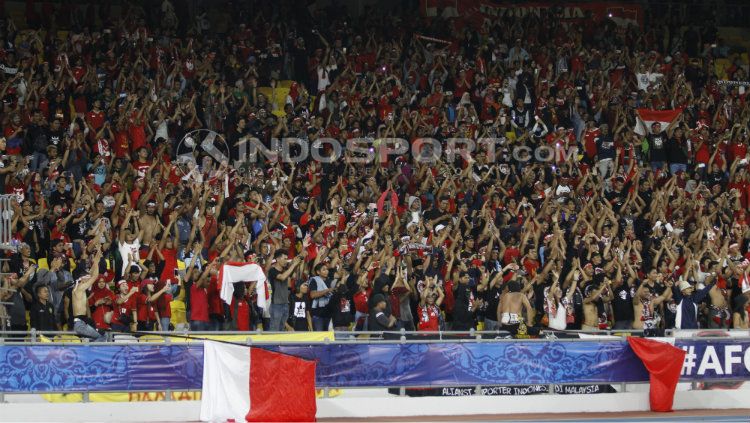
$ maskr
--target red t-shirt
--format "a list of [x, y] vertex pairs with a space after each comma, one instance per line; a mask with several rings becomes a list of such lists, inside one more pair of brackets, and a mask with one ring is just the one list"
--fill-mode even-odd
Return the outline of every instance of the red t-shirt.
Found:
[[115, 296], [113, 292], [106, 288], [96, 290], [93, 292], [89, 300], [89, 305], [93, 307], [96, 302], [103, 298], [109, 298], [112, 302], [109, 304], [101, 304], [95, 307], [92, 313], [92, 318], [94, 321], [97, 329], [110, 329], [109, 324], [107, 324], [104, 318], [105, 314], [112, 310], [115, 303]]
[[371, 289], [366, 290], [357, 292], [353, 297], [355, 308], [356, 311], [362, 313], [369, 313], [368, 301], [371, 293]]
[[435, 305], [426, 305], [425, 307], [419, 306], [417, 310], [419, 318], [418, 329], [420, 331], [439, 331], [439, 316], [440, 312], [438, 307]]
[[137, 161], [133, 161], [132, 165], [134, 169], [138, 172], [138, 176], [140, 177], [145, 176], [146, 171], [148, 170], [151, 165], [151, 161], [145, 161], [135, 160]]
[[105, 116], [103, 111], [95, 112], [90, 110], [86, 115], [86, 119], [94, 129], [98, 131], [104, 124]]
[[206, 288], [200, 288], [193, 284], [190, 289], [190, 306], [191, 312], [190, 316], [192, 321], [196, 321], [209, 322], [209, 313], [208, 296]]
[[121, 315], [129, 315], [132, 319], [132, 312], [137, 306], [137, 295], [132, 295], [127, 301], [121, 304], [114, 304], [114, 308], [112, 318], [112, 322], [119, 322]]
[[133, 296], [137, 296], [137, 317], [139, 322], [151, 322], [156, 320], [156, 309], [155, 304], [147, 301], [149, 296], [142, 293], [138, 293]]
[[512, 260], [520, 256], [520, 251], [515, 247], [510, 247], [505, 250], [505, 251], [503, 259], [504, 264], [506, 265], [512, 262]]
[[161, 252], [164, 258], [164, 267], [161, 275], [160, 280], [165, 281], [168, 279], [175, 279], [174, 271], [177, 267], [177, 250], [173, 249], [165, 248], [161, 250]]
[[131, 140], [130, 151], [133, 152], [137, 151], [140, 147], [147, 147], [145, 125], [142, 120], [141, 124], [137, 124], [133, 121], [129, 126], [128, 130]]
[[218, 287], [218, 279], [212, 276], [210, 280], [207, 292], [207, 297], [209, 309], [209, 314], [214, 314], [223, 315], [224, 313], [223, 302], [220, 297], [220, 293]]
[[250, 321], [251, 323], [251, 309], [250, 305], [244, 297], [239, 299], [233, 298], [232, 302], [233, 302], [231, 309], [234, 312], [236, 305], [237, 311], [236, 321], [237, 323], [237, 331], [251, 331]]
[[124, 158], [129, 157], [130, 152], [129, 149], [129, 143], [128, 136], [127, 132], [122, 131], [115, 134], [115, 141], [112, 147], [116, 158]]

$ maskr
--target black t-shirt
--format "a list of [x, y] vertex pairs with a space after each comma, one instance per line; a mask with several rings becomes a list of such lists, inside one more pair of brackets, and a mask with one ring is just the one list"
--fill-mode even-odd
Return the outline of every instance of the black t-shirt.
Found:
[[372, 309], [369, 314], [368, 325], [368, 330], [373, 331], [383, 331], [394, 330], [396, 326], [388, 328], [388, 322], [391, 316], [385, 311], [379, 311]]
[[48, 130], [47, 135], [48, 141], [48, 145], [55, 145], [59, 148], [64, 138], [64, 132], [62, 128], [61, 128], [57, 130]]
[[31, 327], [40, 331], [52, 331], [57, 330], [56, 322], [57, 322], [52, 304], [48, 301], [45, 305], [39, 301], [35, 301], [31, 306], [29, 311]]
[[61, 192], [55, 189], [50, 195], [50, 204], [54, 206], [54, 205], [58, 205], [69, 206], [72, 201], [72, 195], [67, 191]]
[[612, 303], [615, 321], [632, 321], [634, 317], [633, 301], [631, 288], [624, 283], [613, 290], [614, 295]]
[[598, 160], [610, 159], [614, 159], [616, 156], [616, 151], [614, 143], [612, 136], [608, 134], [609, 135], [602, 135], [598, 136], [595, 140], [597, 147]]
[[288, 321], [289, 325], [293, 327], [295, 331], [309, 331], [309, 328], [307, 318], [307, 314], [311, 308], [311, 301], [308, 295], [300, 298], [294, 295], [290, 297], [289, 306], [289, 317]]
[[331, 298], [329, 303], [332, 313], [332, 318], [334, 327], [345, 327], [353, 322], [353, 309], [351, 299], [346, 295], [341, 295], [337, 290]]
[[663, 131], [658, 134], [651, 134], [647, 135], [647, 138], [649, 146], [650, 162], [667, 161], [667, 138], [666, 133]]
[[73, 219], [69, 222], [66, 228], [66, 232], [70, 237], [72, 239], [84, 239], [89, 228], [88, 219], [84, 219], [76, 223]]
[[497, 311], [500, 299], [501, 293], [501, 288], [497, 286], [486, 291], [484, 299], [487, 305], [485, 309], [485, 319], [497, 320]]
[[445, 215], [447, 213], [441, 211], [437, 208], [431, 208], [431, 209], [425, 212], [424, 215], [425, 220], [429, 221], [437, 219]]
[[685, 140], [679, 140], [673, 137], [674, 138], [670, 138], [667, 144], [667, 153], [670, 163], [683, 164], [688, 164], [688, 158], [687, 145]]
[[474, 326], [474, 313], [472, 310], [473, 303], [475, 298], [473, 291], [468, 285], [461, 284], [459, 283], [455, 290], [455, 302], [453, 316], [454, 316], [453, 325], [453, 330], [471, 330]]

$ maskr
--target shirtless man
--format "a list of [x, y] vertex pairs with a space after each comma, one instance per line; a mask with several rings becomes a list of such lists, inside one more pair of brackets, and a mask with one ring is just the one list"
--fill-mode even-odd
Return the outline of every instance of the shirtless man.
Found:
[[643, 329], [645, 335], [652, 336], [656, 334], [661, 318], [655, 309], [662, 303], [671, 299], [672, 293], [672, 282], [666, 281], [666, 289], [659, 295], [656, 294], [656, 288], [655, 283], [661, 280], [663, 276], [658, 273], [656, 269], [651, 269], [645, 281], [639, 286], [633, 299], [634, 314], [633, 329]]
[[101, 251], [98, 247], [93, 259], [93, 263], [89, 275], [83, 276], [76, 280], [75, 285], [72, 291], [72, 306], [74, 318], [74, 330], [77, 335], [92, 339], [98, 342], [102, 342], [106, 341], [106, 336], [101, 334], [95, 329], [95, 325], [89, 316], [90, 312], [87, 297], [87, 292], [98, 279], [99, 271], [99, 265], [102, 255]]
[[708, 328], [714, 329], [723, 328], [731, 328], [732, 316], [727, 300], [730, 294], [725, 280], [718, 278], [717, 273], [720, 269], [718, 262], [714, 262], [704, 283], [707, 285], [712, 282], [716, 281], [709, 292], [710, 303], [708, 321]]
[[599, 302], [610, 302], [612, 299], [611, 280], [606, 277], [599, 287], [590, 284], [583, 290], [586, 296], [583, 301], [583, 307], [584, 321], [581, 327], [582, 331], [597, 331], [603, 328], [599, 324], [606, 323], [606, 317], [602, 318], [599, 312]]
[[156, 201], [149, 198], [145, 204], [144, 211], [141, 212], [138, 221], [138, 223], [142, 231], [141, 244], [141, 249], [148, 249], [158, 234], [162, 233], [163, 227], [157, 213], [157, 206]]
[[508, 292], [502, 296], [498, 305], [497, 314], [498, 321], [501, 323], [501, 329], [509, 332], [515, 336], [517, 333], [522, 317], [523, 319], [522, 311], [526, 310], [526, 325], [531, 328], [534, 317], [533, 310], [525, 294], [521, 293], [522, 287], [520, 282], [516, 280], [511, 280], [508, 284]]

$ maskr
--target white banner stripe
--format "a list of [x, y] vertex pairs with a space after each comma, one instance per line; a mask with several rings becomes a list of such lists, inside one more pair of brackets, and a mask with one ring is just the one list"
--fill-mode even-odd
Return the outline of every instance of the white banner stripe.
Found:
[[230, 345], [212, 341], [204, 341], [204, 366], [200, 417], [201, 421], [210, 422], [226, 421], [233, 418], [236, 422], [244, 422], [247, 414], [250, 410], [250, 380], [251, 356], [249, 347]]

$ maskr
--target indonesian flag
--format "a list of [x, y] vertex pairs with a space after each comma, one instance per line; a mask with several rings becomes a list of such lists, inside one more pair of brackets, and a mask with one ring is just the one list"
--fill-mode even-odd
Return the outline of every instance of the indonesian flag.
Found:
[[267, 302], [265, 281], [266, 283], [266, 277], [261, 266], [255, 263], [239, 262], [227, 262], [221, 266], [218, 279], [219, 284], [220, 298], [228, 304], [232, 304], [232, 298], [234, 291], [233, 283], [240, 282], [251, 282], [256, 281], [257, 305], [265, 310]]
[[686, 353], [685, 351], [666, 342], [629, 336], [627, 339], [630, 347], [643, 363], [650, 375], [650, 407], [652, 411], [663, 412], [672, 411], [674, 395], [681, 373]]
[[200, 420], [214, 422], [223, 421], [292, 421], [296, 422], [315, 421], [316, 410], [315, 385], [315, 362], [258, 348], [208, 341], [204, 341], [204, 362]]
[[664, 129], [682, 114], [683, 109], [663, 110], [635, 109], [640, 119], [638, 119], [635, 127], [634, 132], [642, 136], [650, 133], [652, 124], [657, 122], [661, 122], [662, 129]]

